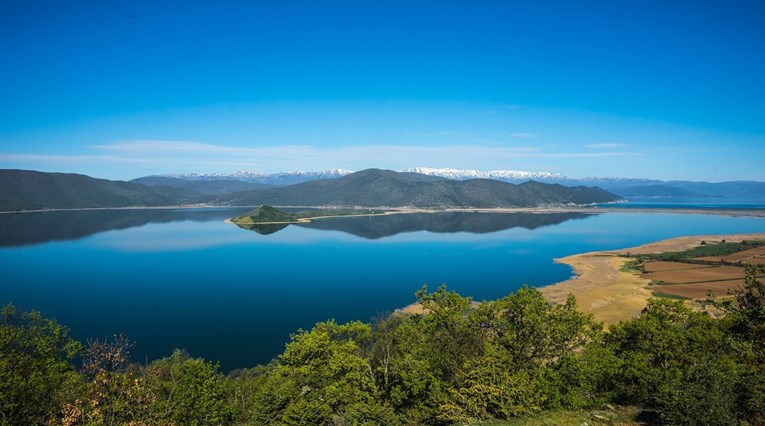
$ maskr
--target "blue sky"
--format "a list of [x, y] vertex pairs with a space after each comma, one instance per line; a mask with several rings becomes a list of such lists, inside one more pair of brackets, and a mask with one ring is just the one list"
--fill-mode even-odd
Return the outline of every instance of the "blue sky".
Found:
[[765, 180], [762, 164], [765, 152], [765, 6], [762, 1], [523, 1], [244, 1], [240, 2], [136, 1], [24, 1], [2, 1], [0, 12], [0, 167], [86, 173], [100, 178], [127, 179], [155, 173], [259, 171], [427, 167], [551, 171], [574, 177], [615, 176], [717, 181], [742, 179]]

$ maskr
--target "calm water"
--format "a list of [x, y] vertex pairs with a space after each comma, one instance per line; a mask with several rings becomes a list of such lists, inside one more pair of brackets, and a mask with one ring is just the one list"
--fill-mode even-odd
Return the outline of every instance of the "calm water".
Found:
[[706, 210], [725, 209], [738, 209], [745, 210], [765, 208], [765, 197], [711, 197], [689, 198], [678, 198], [670, 197], [668, 198], [632, 198], [620, 203], [615, 203], [601, 204], [601, 206], [613, 208], [640, 208], [663, 209], [681, 209], [690, 208]]
[[573, 214], [487, 214], [453, 213], [402, 215], [371, 218], [337, 218], [305, 225], [245, 230], [222, 222], [225, 218], [241, 214], [244, 210], [204, 209], [196, 210], [124, 210], [10, 214], [0, 215], [0, 303], [13, 303], [25, 309], [37, 309], [67, 325], [75, 338], [104, 337], [123, 331], [136, 342], [134, 361], [169, 355], [174, 347], [186, 348], [192, 355], [221, 362], [224, 371], [263, 363], [282, 351], [290, 333], [327, 319], [368, 321], [373, 317], [414, 302], [414, 294], [425, 282], [434, 290], [440, 283], [478, 300], [498, 298], [526, 283], [541, 286], [566, 279], [572, 273], [568, 267], [552, 263], [552, 259], [580, 252], [629, 247], [664, 238], [695, 234], [765, 232], [765, 219], [700, 215], [614, 213], [595, 215]]

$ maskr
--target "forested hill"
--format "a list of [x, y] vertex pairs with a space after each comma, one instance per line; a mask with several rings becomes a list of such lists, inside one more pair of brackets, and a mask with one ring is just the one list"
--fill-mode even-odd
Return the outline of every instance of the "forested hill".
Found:
[[219, 202], [235, 205], [302, 205], [309, 206], [330, 205], [353, 206], [473, 207], [480, 208], [505, 207], [532, 207], [557, 204], [588, 204], [615, 201], [621, 198], [602, 189], [581, 186], [573, 187], [531, 181], [518, 185], [487, 179], [477, 179], [458, 181], [427, 175], [376, 169], [368, 169], [339, 178], [318, 180], [289, 186], [244, 191], [218, 198]]
[[169, 188], [165, 191], [140, 184], [134, 183], [93, 178], [86, 175], [61, 173], [48, 173], [24, 170], [0, 170], [0, 211], [84, 208], [120, 207], [139, 206], [166, 206], [176, 204], [186, 195], [183, 190]]

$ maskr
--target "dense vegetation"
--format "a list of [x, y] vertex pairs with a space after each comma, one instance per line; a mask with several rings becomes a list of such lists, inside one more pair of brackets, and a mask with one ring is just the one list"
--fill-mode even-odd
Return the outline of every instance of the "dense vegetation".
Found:
[[673, 261], [682, 262], [697, 258], [726, 256], [759, 247], [765, 245], [765, 241], [761, 240], [746, 240], [739, 242], [725, 242], [724, 240], [718, 243], [707, 243], [703, 241], [701, 245], [679, 252], [667, 252], [651, 254], [643, 254], [634, 257], [640, 260], [650, 260]]
[[728, 313], [720, 320], [690, 310], [679, 301], [651, 300], [640, 317], [611, 326], [608, 331], [577, 310], [573, 297], [562, 305], [550, 306], [536, 289], [524, 288], [499, 300], [474, 306], [470, 300], [442, 287], [429, 294], [424, 287], [417, 295], [427, 315], [392, 314], [371, 323], [318, 322], [312, 330], [294, 333], [282, 354], [267, 365], [223, 375], [216, 365], [179, 351], [143, 366], [129, 363], [130, 341], [121, 335], [107, 341], [93, 340], [84, 345], [68, 338], [66, 328], [35, 313], [20, 312], [10, 305], [3, 308], [0, 326], [0, 424], [60, 424], [73, 425], [138, 424], [187, 425], [220, 424], [299, 424], [322, 425], [445, 424], [507, 419], [581, 409], [598, 410], [613, 404], [637, 406], [669, 424], [765, 424], [765, 287], [757, 278], [758, 268], [748, 265], [746, 285], [719, 306]]

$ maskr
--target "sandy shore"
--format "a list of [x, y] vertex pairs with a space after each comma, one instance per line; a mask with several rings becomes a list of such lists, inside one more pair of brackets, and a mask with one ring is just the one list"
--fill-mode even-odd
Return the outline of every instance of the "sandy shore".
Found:
[[646, 254], [685, 250], [700, 245], [702, 241], [717, 242], [724, 240], [728, 242], [738, 242], [749, 239], [765, 239], [765, 234], [710, 235], [680, 237], [614, 251], [592, 252], [555, 259], [555, 262], [566, 264], [572, 267], [576, 275], [569, 280], [541, 288], [542, 293], [551, 303], [564, 303], [569, 293], [576, 297], [579, 309], [583, 312], [592, 314], [596, 320], [608, 324], [638, 316], [640, 312], [646, 305], [651, 292], [648, 286], [649, 281], [632, 272], [622, 272], [621, 268], [629, 259], [622, 257], [627, 254]]

